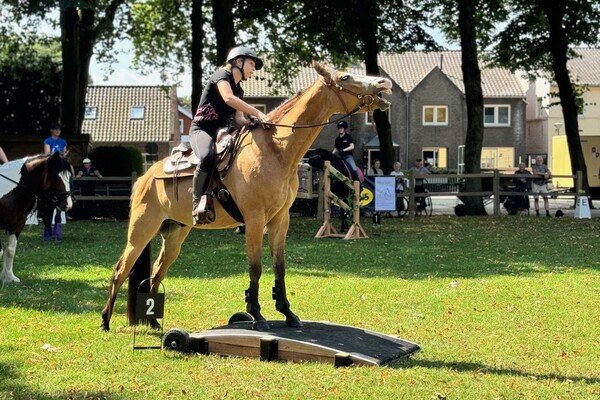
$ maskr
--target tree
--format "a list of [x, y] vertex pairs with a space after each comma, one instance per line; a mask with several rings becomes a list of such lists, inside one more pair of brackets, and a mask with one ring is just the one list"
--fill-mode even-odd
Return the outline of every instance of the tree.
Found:
[[56, 39], [32, 37], [28, 32], [20, 34], [13, 33], [9, 34], [0, 33], [0, 98], [6, 99], [0, 103], [0, 135], [29, 134], [46, 132], [51, 122], [57, 121], [59, 117], [61, 62], [60, 64], [60, 44]]
[[[415, 49], [419, 45], [431, 50], [440, 49], [433, 39], [424, 29], [428, 24], [424, 10], [425, 6], [420, 8], [400, 0], [381, 0], [375, 1], [353, 0], [333, 0], [326, 2], [315, 0], [288, 0], [284, 1], [266, 0], [239, 0], [240, 15], [248, 16], [257, 23], [247, 27], [254, 37], [266, 37], [272, 69], [277, 80], [284, 83], [291, 78], [301, 65], [308, 65], [312, 59], [326, 59], [341, 67], [346, 67], [360, 60], [364, 61], [368, 75], [380, 75], [377, 57], [381, 51], [398, 52]], [[391, 172], [394, 159], [394, 153], [389, 122], [385, 114], [377, 109], [373, 115], [379, 139], [383, 171], [387, 173]]]
[[[537, 77], [549, 78], [555, 82], [559, 89], [558, 96], [562, 107], [565, 129], [573, 173], [580, 170], [587, 179], [587, 170], [581, 146], [577, 116], [579, 111], [577, 94], [580, 90], [570, 77], [567, 63], [570, 57], [577, 57], [571, 46], [588, 45], [595, 46], [599, 43], [600, 19], [600, 5], [599, 1], [579, 0], [506, 0], [512, 11], [511, 19], [505, 29], [496, 37], [497, 43], [494, 53], [495, 62], [514, 71], [523, 70], [533, 79]], [[586, 178], [584, 188], [589, 194], [589, 183]]]
[[1, 0], [0, 4], [4, 4], [13, 16], [12, 22], [39, 23], [43, 20], [49, 20], [48, 15], [58, 8], [61, 37], [62, 60], [61, 99], [60, 119], [66, 134], [80, 134], [85, 106], [85, 98], [89, 76], [89, 67], [95, 45], [102, 41], [109, 48], [119, 36], [119, 30], [114, 27], [119, 7], [125, 4], [127, 0], [99, 0], [95, 2], [80, 0], [35, 0], [24, 2], [17, 0]]

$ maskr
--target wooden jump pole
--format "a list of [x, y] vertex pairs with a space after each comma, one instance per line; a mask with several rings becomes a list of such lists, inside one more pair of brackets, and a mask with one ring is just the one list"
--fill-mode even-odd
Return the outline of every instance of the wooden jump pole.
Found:
[[[351, 181], [333, 167], [331, 165], [330, 161], [325, 161], [324, 178], [324, 193], [323, 200], [324, 220], [323, 224], [315, 236], [315, 238], [330, 237], [342, 237], [347, 240], [352, 239], [368, 238], [368, 236], [360, 224], [360, 183], [357, 181]], [[331, 192], [331, 181], [330, 174], [341, 180], [350, 188], [354, 190], [353, 218], [353, 222], [346, 235], [338, 233], [331, 223], [330, 203], [332, 198], [341, 208], [350, 212], [350, 206], [348, 205]]]

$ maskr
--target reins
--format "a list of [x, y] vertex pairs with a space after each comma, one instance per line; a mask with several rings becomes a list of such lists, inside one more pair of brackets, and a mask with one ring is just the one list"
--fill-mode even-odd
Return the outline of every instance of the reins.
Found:
[[[374, 95], [363, 95], [352, 91], [336, 83], [332, 76], [332, 82], [328, 83], [323, 79], [319, 79], [325, 86], [334, 91], [334, 92], [344, 107], [346, 114], [341, 116], [340, 117], [328, 122], [315, 124], [295, 124], [291, 125], [287, 124], [281, 124], [268, 122], [263, 125], [292, 128], [292, 130], [297, 129], [301, 129], [325, 126], [337, 123], [339, 121], [349, 116], [356, 114], [359, 110], [365, 106], [367, 106], [371, 114], [371, 107], [375, 101]], [[362, 104], [358, 104], [353, 110], [349, 111], [337, 90], [349, 93], [355, 96], [360, 100], [362, 100]], [[370, 98], [370, 102], [366, 100]]]

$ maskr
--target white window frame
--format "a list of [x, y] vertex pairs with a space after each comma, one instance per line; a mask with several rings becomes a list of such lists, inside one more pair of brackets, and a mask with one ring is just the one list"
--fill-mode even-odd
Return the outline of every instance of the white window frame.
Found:
[[[436, 105], [424, 105], [422, 109], [422, 122], [423, 126], [448, 126], [448, 106]], [[433, 121], [425, 121], [426, 109], [433, 109]], [[438, 122], [438, 110], [443, 109], [445, 110], [445, 121]]]
[[130, 119], [135, 120], [142, 120], [144, 119], [145, 111], [145, 107], [143, 106], [132, 106], [131, 109], [130, 115]]
[[84, 115], [84, 119], [87, 120], [95, 120], [97, 117], [97, 111], [98, 107], [96, 106], [86, 106], [85, 108]]
[[[483, 117], [484, 119], [484, 127], [507, 127], [511, 126], [511, 106], [507, 104], [495, 104], [493, 105], [484, 105], [484, 113]], [[508, 109], [507, 110], [508, 121], [500, 123], [499, 120], [499, 110], [502, 108]], [[486, 122], [485, 118], [486, 116], [486, 109], [494, 109], [494, 122]]]
[[179, 123], [179, 130], [180, 134], [183, 134], [184, 132], [184, 120], [180, 118], [178, 121]]

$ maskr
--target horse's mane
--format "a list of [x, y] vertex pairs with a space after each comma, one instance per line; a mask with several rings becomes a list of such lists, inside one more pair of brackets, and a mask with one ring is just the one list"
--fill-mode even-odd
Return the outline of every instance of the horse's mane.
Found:
[[279, 123], [289, 110], [293, 108], [307, 91], [319, 81], [315, 81], [313, 84], [297, 93], [294, 97], [285, 101], [280, 105], [269, 113], [268, 112], [268, 117], [271, 122], [275, 123]]

